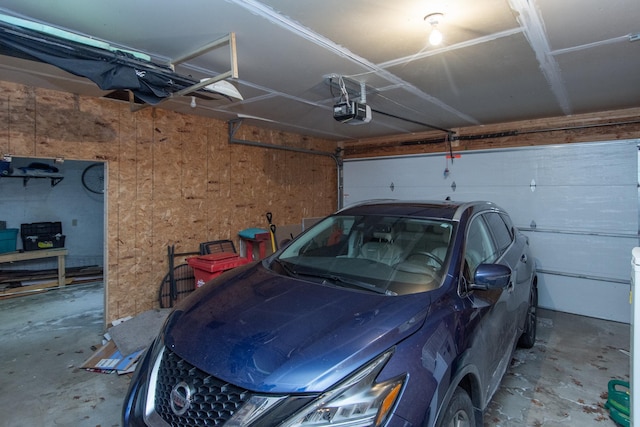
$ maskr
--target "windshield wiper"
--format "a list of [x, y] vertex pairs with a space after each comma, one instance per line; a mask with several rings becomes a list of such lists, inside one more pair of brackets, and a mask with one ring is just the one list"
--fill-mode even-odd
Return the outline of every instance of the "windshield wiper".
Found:
[[383, 289], [381, 289], [371, 284], [364, 282], [329, 273], [315, 272], [304, 271], [302, 272], [298, 271], [294, 271], [294, 274], [301, 276], [321, 278], [329, 281], [334, 284], [343, 284], [355, 287], [361, 289], [372, 291], [376, 293], [393, 296], [398, 295], [394, 292]]
[[291, 277], [297, 277], [302, 276], [320, 278], [335, 284], [345, 284], [356, 288], [368, 290], [376, 293], [393, 296], [398, 295], [395, 292], [379, 288], [371, 284], [337, 275], [328, 273], [305, 271], [298, 271], [294, 269], [286, 262], [278, 258], [277, 258], [272, 261], [276, 263], [281, 267], [285, 274]]
[[287, 275], [291, 277], [297, 277], [298, 273], [289, 266], [288, 263], [283, 261], [278, 258], [275, 258], [274, 261], [275, 262], [279, 265], [286, 274]]

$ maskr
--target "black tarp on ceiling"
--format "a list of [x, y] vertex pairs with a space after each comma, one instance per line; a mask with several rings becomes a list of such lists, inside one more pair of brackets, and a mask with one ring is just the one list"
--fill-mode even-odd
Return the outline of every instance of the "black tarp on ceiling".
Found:
[[172, 94], [200, 82], [175, 73], [169, 67], [138, 59], [129, 53], [122, 51], [111, 51], [98, 48], [2, 22], [0, 22], [0, 54], [48, 63], [75, 75], [88, 78], [103, 90], [131, 90], [138, 99], [148, 104], [155, 105]]

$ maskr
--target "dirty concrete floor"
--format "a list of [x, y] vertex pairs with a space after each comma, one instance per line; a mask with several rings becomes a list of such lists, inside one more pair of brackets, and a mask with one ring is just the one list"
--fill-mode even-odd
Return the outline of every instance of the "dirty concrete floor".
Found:
[[547, 427], [564, 426], [616, 426], [604, 408], [607, 398], [607, 386], [610, 379], [630, 380], [630, 325], [546, 310], [539, 310], [536, 345], [530, 350], [518, 349], [513, 357], [512, 364], [485, 414], [484, 423], [488, 426], [543, 426]]
[[[2, 426], [11, 427], [52, 426], [99, 427], [121, 426], [121, 406], [130, 377], [93, 373], [78, 368], [93, 353], [92, 346], [100, 345], [103, 332], [103, 284], [88, 285], [77, 285], [40, 294], [0, 301], [0, 418]], [[604, 408], [608, 380], [614, 378], [629, 380], [629, 325], [544, 310], [539, 310], [538, 341], [532, 350], [517, 350], [511, 366], [484, 417], [486, 426], [615, 426]]]
[[0, 424], [7, 427], [28, 427], [41, 426], [108, 427], [121, 425], [120, 418], [121, 404], [129, 383], [129, 377], [86, 372], [78, 367], [93, 354], [92, 346], [100, 346], [103, 332], [103, 314], [104, 296], [102, 282], [89, 285], [75, 285], [43, 293], [0, 301], [0, 414]]

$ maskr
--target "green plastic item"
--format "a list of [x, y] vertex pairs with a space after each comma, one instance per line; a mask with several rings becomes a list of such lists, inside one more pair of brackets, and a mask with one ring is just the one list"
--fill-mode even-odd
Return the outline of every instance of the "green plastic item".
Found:
[[610, 380], [608, 384], [608, 398], [604, 408], [609, 410], [610, 417], [619, 425], [626, 427], [630, 427], [630, 389], [629, 382], [618, 380]]

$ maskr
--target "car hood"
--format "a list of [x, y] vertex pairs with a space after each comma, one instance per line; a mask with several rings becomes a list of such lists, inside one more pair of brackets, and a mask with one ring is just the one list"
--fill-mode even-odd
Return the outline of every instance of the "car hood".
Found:
[[423, 324], [431, 298], [428, 293], [400, 296], [389, 296], [329, 286], [279, 275], [258, 263], [221, 276], [197, 291], [173, 312], [166, 324], [163, 337], [166, 346], [188, 362], [215, 377], [253, 391], [274, 393], [317, 392], [325, 390], [382, 352], [414, 332]]

